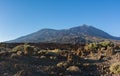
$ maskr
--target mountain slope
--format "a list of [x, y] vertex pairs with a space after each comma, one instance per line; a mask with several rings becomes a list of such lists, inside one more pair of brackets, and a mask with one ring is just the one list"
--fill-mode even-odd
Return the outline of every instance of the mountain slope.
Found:
[[34, 33], [18, 38], [14, 40], [8, 41], [9, 42], [36, 42], [34, 43], [41, 42], [48, 42], [63, 43], [77, 43], [89, 41], [95, 40], [92, 38], [103, 39], [107, 39], [120, 40], [120, 38], [118, 37], [111, 36], [111, 35], [103, 31], [91, 26], [85, 25], [81, 25], [83, 26], [74, 27], [69, 29], [63, 30], [65, 29], [61, 30], [47, 29], [43, 29]]

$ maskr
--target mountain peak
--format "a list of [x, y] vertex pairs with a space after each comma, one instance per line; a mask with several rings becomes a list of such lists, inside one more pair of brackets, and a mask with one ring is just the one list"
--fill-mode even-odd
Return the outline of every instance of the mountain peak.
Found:
[[85, 24], [84, 24], [79, 27], [91, 27], [89, 25]]
[[84, 24], [82, 25], [70, 28], [71, 29], [80, 29], [78, 28], [82, 29], [86, 29], [85, 30], [89, 28], [94, 27], [86, 24]]

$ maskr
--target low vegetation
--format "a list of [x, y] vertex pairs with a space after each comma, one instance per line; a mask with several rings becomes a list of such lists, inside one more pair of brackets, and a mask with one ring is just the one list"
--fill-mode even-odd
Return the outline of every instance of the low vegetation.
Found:
[[120, 75], [120, 62], [116, 62], [112, 64], [111, 63], [110, 70], [113, 74], [114, 73], [119, 73]]

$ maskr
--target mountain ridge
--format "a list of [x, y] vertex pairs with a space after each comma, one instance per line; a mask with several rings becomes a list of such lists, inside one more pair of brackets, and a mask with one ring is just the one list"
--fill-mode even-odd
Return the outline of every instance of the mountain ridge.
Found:
[[16, 42], [17, 43], [26, 42], [30, 42], [34, 43], [43, 42], [58, 43], [77, 43], [84, 42], [93, 41], [95, 40], [91, 38], [94, 38], [107, 39], [120, 40], [120, 37], [116, 37], [111, 35], [107, 33], [102, 30], [99, 29], [92, 26], [89, 26], [84, 24], [84, 25], [71, 28], [67, 29], [55, 30], [57, 29], [51, 29], [45, 28], [47, 29], [42, 29], [38, 31], [31, 34], [29, 34], [25, 36], [20, 37], [14, 40], [7, 41], [8, 43], [12, 43]]

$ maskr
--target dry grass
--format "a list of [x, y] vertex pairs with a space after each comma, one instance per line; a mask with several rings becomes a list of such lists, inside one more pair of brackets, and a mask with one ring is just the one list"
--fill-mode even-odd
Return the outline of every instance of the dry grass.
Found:
[[117, 74], [115, 73], [119, 73], [120, 75], [120, 62], [115, 62], [117, 63], [113, 63], [110, 67], [111, 68], [109, 68], [111, 72]]

